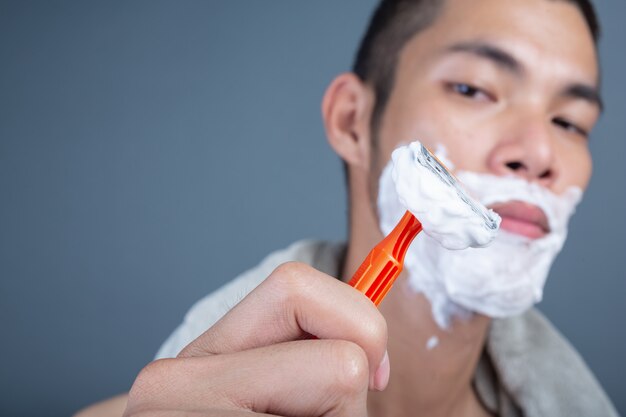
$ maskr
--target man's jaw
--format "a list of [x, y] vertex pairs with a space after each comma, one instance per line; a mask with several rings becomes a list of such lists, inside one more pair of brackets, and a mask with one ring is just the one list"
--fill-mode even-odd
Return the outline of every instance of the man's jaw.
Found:
[[507, 232], [525, 237], [533, 240], [542, 238], [551, 232], [548, 219], [544, 211], [538, 206], [518, 200], [512, 200], [505, 202], [492, 204], [488, 207], [492, 209], [502, 218], [500, 229]]

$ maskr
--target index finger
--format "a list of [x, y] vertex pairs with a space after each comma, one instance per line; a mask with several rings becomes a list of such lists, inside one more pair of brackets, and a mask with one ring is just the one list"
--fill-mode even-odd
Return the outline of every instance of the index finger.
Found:
[[387, 340], [387, 329], [385, 320], [373, 303], [361, 293], [348, 285], [307, 265], [298, 263], [287, 263], [278, 267], [271, 275], [213, 326], [182, 350], [178, 357], [206, 356], [210, 354], [231, 353], [314, 336], [320, 339], [339, 339], [353, 342], [360, 346], [367, 355], [371, 374], [375, 372], [385, 353]]

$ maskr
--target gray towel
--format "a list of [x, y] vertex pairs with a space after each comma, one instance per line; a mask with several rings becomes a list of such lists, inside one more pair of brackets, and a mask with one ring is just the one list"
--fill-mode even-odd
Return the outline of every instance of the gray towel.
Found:
[[[519, 415], [510, 409], [514, 406], [508, 403], [509, 398], [522, 411], [521, 415], [532, 417], [618, 416], [617, 411], [581, 357], [570, 344], [538, 310], [532, 309], [520, 316], [495, 320], [492, 323], [486, 347], [485, 355], [493, 368], [493, 372], [484, 369], [490, 365], [485, 361], [481, 361], [481, 371], [477, 372], [475, 382], [483, 400], [491, 407], [498, 403], [497, 410], [503, 415]], [[485, 387], [491, 386], [490, 390]]]

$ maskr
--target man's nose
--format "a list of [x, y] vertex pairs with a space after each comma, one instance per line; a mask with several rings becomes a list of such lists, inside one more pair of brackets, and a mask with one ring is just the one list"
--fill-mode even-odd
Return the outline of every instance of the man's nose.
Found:
[[556, 164], [554, 140], [551, 135], [551, 126], [549, 122], [541, 120], [518, 120], [517, 128], [503, 133], [490, 155], [488, 164], [491, 171], [498, 175], [515, 175], [523, 178], [530, 182], [535, 182], [548, 187], [555, 181], [558, 174]]

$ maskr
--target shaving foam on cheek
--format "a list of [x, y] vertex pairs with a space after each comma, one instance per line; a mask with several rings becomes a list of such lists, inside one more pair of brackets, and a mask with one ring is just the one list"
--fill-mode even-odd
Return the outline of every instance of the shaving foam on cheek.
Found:
[[492, 227], [487, 227], [485, 220], [471, 205], [459, 197], [457, 189], [445, 183], [433, 172], [430, 164], [426, 161], [419, 142], [414, 142], [409, 145], [398, 148], [392, 153], [392, 161], [393, 165], [392, 174], [399, 200], [421, 223], [425, 233], [436, 240], [447, 249], [459, 250], [469, 247], [483, 247], [489, 244], [495, 238], [500, 220], [499, 216], [492, 211], [481, 207], [487, 214]]
[[[409, 248], [405, 260], [405, 268], [410, 288], [425, 295], [430, 301], [434, 320], [442, 328], [450, 327], [451, 319], [468, 317], [477, 312], [493, 317], [508, 317], [522, 312], [541, 300], [545, 282], [550, 266], [564, 243], [567, 233], [567, 223], [582, 195], [582, 190], [572, 187], [561, 195], [556, 195], [545, 188], [516, 177], [506, 177], [462, 171], [455, 173], [471, 195], [483, 204], [487, 205], [499, 202], [520, 201], [535, 205], [545, 211], [551, 231], [545, 237], [533, 240], [500, 230], [490, 247], [475, 249], [451, 250], [440, 243], [446, 240], [446, 229], [453, 220], [444, 218], [451, 213], [456, 215], [457, 211], [441, 211], [433, 217], [427, 219], [435, 229], [442, 226], [444, 233], [433, 232], [418, 236]], [[403, 201], [424, 200], [432, 204], [440, 202], [431, 188], [420, 184], [424, 181], [409, 173], [416, 169], [403, 163], [394, 169], [395, 161], [403, 159], [397, 157], [386, 166], [381, 176], [378, 200], [381, 230], [388, 234], [407, 209]], [[414, 195], [408, 200], [399, 194], [413, 190]], [[455, 226], [464, 229], [462, 214]], [[421, 222], [425, 218], [425, 214], [414, 213]], [[394, 176], [404, 183], [400, 190]], [[430, 207], [426, 204], [423, 209], [427, 211]], [[470, 223], [468, 230], [476, 227]], [[467, 229], [458, 235], [463, 237]]]

